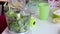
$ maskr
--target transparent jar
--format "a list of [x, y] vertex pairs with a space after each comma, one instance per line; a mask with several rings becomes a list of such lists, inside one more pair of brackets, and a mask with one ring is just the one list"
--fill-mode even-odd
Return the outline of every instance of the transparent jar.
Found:
[[8, 17], [8, 22], [9, 32], [11, 32], [11, 34], [15, 34], [28, 32], [30, 29], [30, 15], [24, 13], [26, 12], [22, 11], [18, 10], [20, 9], [14, 8], [10, 8], [8, 12], [6, 14]]

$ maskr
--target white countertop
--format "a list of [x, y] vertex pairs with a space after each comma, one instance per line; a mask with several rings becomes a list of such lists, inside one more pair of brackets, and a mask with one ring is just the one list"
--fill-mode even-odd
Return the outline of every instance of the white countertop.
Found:
[[38, 19], [36, 27], [32, 28], [32, 34], [58, 34], [59, 28], [60, 30], [60, 25], [58, 24], [54, 24], [49, 21], [45, 21], [39, 20]]
[[[29, 34], [58, 34], [60, 28], [60, 24], [54, 24], [49, 21], [41, 21], [43, 20], [36, 19], [37, 21], [37, 23], [35, 27], [31, 28], [31, 33]], [[8, 28], [6, 28], [4, 32], [1, 34], [10, 34], [8, 32]]]

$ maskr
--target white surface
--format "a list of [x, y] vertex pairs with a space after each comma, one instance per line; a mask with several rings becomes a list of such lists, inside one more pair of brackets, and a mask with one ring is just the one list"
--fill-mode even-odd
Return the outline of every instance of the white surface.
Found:
[[[36, 27], [31, 28], [32, 31], [31, 32], [30, 34], [58, 34], [58, 31], [59, 31], [60, 27], [59, 25], [51, 23], [49, 21], [42, 21], [42, 20], [39, 20], [37, 19], [37, 24]], [[2, 33], [2, 34], [9, 34], [7, 33], [8, 32], [6, 28], [5, 32]], [[7, 31], [7, 32], [6, 31]]]
[[10, 34], [8, 31], [8, 27], [6, 27], [6, 29], [1, 33], [4, 34]]
[[38, 25], [36, 27], [32, 28], [32, 34], [58, 34], [59, 29], [59, 25], [55, 24], [49, 23], [49, 21], [43, 21], [41, 20], [37, 22]]

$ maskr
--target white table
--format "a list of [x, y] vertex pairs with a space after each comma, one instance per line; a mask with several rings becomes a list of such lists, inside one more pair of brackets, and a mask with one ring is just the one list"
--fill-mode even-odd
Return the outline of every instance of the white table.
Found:
[[[60, 25], [60, 24], [54, 24], [49, 21], [44, 21], [37, 19], [36, 18], [37, 22], [36, 27], [31, 28], [31, 34], [58, 34], [59, 33]], [[9, 33], [8, 32], [8, 28], [6, 28], [4, 32], [1, 34], [11, 34]]]

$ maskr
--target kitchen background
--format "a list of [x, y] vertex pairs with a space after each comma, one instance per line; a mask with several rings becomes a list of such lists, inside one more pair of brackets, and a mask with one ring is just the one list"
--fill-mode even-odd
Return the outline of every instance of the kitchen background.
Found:
[[[30, 10], [33, 15], [32, 16], [34, 17], [34, 21], [36, 21], [37, 20], [38, 21], [38, 24], [37, 25], [35, 25], [35, 28], [33, 28], [34, 25], [31, 26], [33, 31], [32, 31], [32, 34], [37, 34], [38, 33], [39, 34], [39, 31], [41, 34], [44, 34], [45, 33], [45, 34], [49, 34], [50, 33], [50, 34], [58, 34], [54, 32], [57, 32], [57, 29], [59, 29], [59, 25], [56, 26], [56, 24], [54, 24], [52, 25], [52, 23], [49, 22], [53, 22], [53, 18], [52, 21], [49, 21], [47, 22], [43, 20], [43, 21], [42, 21], [39, 19], [39, 10], [38, 7], [36, 6], [35, 5], [37, 5], [37, 4], [34, 4], [34, 2], [32, 4], [30, 4], [31, 2], [28, 1], [28, 0], [26, 0], [26, 5], [30, 6], [28, 7], [26, 6], [27, 8], [26, 8], [27, 10], [24, 10], [24, 11], [27, 11], [27, 13], [30, 13], [30, 12], [28, 12]], [[9, 2], [10, 4], [12, 4], [12, 5], [16, 5], [14, 4], [15, 3], [14, 0], [13, 0], [13, 2], [11, 0], [0, 0], [0, 3], [1, 5], [0, 5], [0, 33], [3, 33], [6, 27], [7, 27], [7, 21], [6, 21], [6, 13], [8, 10], [7, 7], [3, 6], [5, 2]], [[52, 13], [54, 12], [52, 11], [53, 9], [58, 8], [58, 9], [60, 8], [60, 0], [40, 0], [40, 1], [38, 1], [38, 3], [42, 3], [43, 2], [43, 3], [49, 3], [50, 4], [50, 11]], [[25, 7], [25, 3], [20, 2], [23, 4], [24, 7]], [[35, 18], [38, 18], [38, 19], [35, 20]], [[52, 17], [52, 14], [51, 15], [50, 17]], [[32, 7], [34, 8], [32, 9]], [[46, 33], [45, 31], [47, 31]], [[35, 33], [33, 33], [34, 31]], [[33, 6], [31, 7], [31, 6]], [[36, 13], [34, 14], [34, 13]], [[53, 26], [51, 27], [51, 26]], [[23, 0], [24, 1], [24, 0]], [[30, 5], [29, 4], [30, 4]], [[34, 5], [33, 5], [34, 4]], [[35, 7], [34, 7], [35, 6]], [[1, 10], [2, 9], [2, 10]], [[35, 11], [35, 12], [34, 12]], [[37, 12], [36, 12], [37, 11]], [[40, 21], [39, 20], [40, 20]], [[49, 24], [48, 24], [49, 23]], [[54, 26], [55, 25], [55, 26]], [[46, 27], [45, 27], [46, 26]], [[56, 26], [56, 27], [55, 27]], [[57, 26], [58, 26], [58, 27]], [[41, 29], [41, 30], [40, 30]], [[48, 32], [49, 31], [49, 32]], [[44, 32], [44, 33], [43, 32]]]

